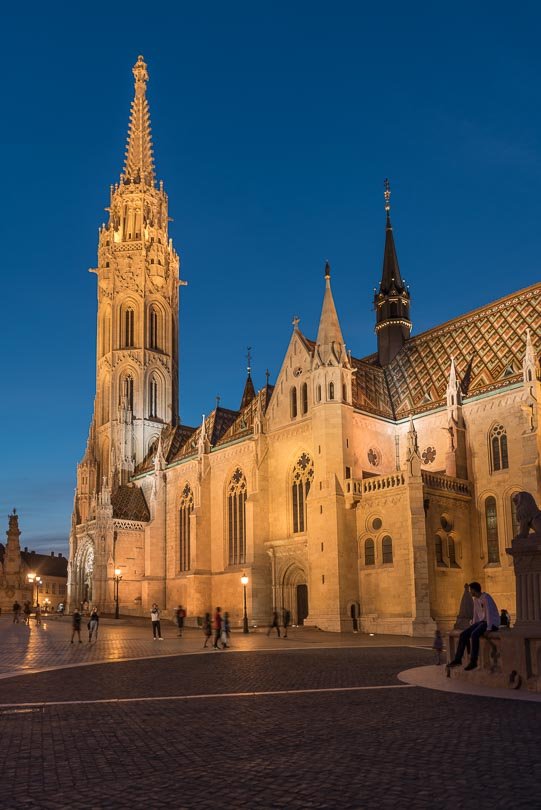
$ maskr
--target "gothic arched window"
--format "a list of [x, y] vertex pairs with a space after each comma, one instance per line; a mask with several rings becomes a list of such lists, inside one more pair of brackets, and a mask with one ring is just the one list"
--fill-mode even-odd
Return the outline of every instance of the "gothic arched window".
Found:
[[303, 453], [293, 468], [292, 497], [293, 519], [293, 533], [300, 533], [306, 531], [306, 501], [314, 474], [314, 469], [313, 462], [307, 453]]
[[134, 346], [134, 311], [130, 306], [125, 310], [124, 317], [124, 347], [128, 348]]
[[366, 538], [364, 545], [364, 563], [366, 566], [371, 565], [375, 565], [375, 546], [373, 538]]
[[182, 491], [181, 499], [179, 509], [179, 568], [182, 572], [190, 570], [191, 551], [190, 544], [190, 515], [193, 511], [194, 497], [190, 486], [187, 482]]
[[155, 376], [153, 374], [149, 380], [149, 418], [158, 418], [158, 382]]
[[493, 472], [509, 468], [508, 457], [508, 451], [506, 430], [502, 424], [495, 424], [490, 431], [490, 442], [491, 468]]
[[515, 538], [518, 534], [520, 527], [519, 522], [517, 516], [517, 508], [514, 499], [514, 494], [510, 497], [511, 514], [512, 534], [512, 538]]
[[303, 383], [301, 390], [301, 406], [302, 414], [306, 414], [308, 410], [308, 387], [307, 383]]
[[122, 381], [121, 388], [121, 397], [124, 401], [127, 407], [133, 412], [134, 396], [134, 383], [133, 379], [131, 375], [127, 375]]
[[290, 415], [292, 419], [297, 417], [297, 390], [295, 386], [290, 389]]
[[383, 537], [382, 542], [382, 562], [385, 564], [389, 564], [393, 562], [393, 551], [392, 538], [388, 535]]
[[317, 387], [317, 401], [319, 402], [321, 401], [322, 393], [321, 385], [318, 384]]
[[486, 527], [488, 563], [500, 563], [498, 528], [496, 500], [493, 496], [489, 496], [485, 502], [485, 517]]
[[329, 400], [334, 400], [335, 396], [334, 383], [330, 381], [328, 390], [329, 392]]
[[228, 528], [229, 565], [239, 565], [246, 563], [246, 509], [247, 487], [246, 477], [240, 468], [237, 468], [230, 479], [227, 492]]
[[436, 535], [434, 539], [434, 545], [436, 565], [439, 567], [447, 567], [446, 563], [443, 556], [443, 541], [441, 535]]
[[458, 568], [459, 566], [456, 559], [456, 546], [454, 538], [450, 534], [448, 537], [448, 554], [450, 567], [454, 568]]
[[154, 306], [150, 308], [149, 317], [149, 347], [152, 349], [160, 349], [159, 340], [159, 315], [157, 310]]

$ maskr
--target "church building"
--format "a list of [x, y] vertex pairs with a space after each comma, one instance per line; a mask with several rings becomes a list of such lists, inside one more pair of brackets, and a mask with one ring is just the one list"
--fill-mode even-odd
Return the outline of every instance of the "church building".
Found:
[[294, 622], [329, 630], [424, 635], [453, 624], [466, 581], [479, 580], [501, 606], [513, 612], [515, 602], [512, 558], [505, 552], [517, 530], [512, 495], [523, 489], [540, 499], [540, 404], [541, 282], [417, 335], [411, 335], [410, 293], [401, 276], [390, 216], [390, 188], [385, 186], [385, 242], [381, 280], [374, 297], [376, 352], [358, 359], [346, 345], [331, 288], [331, 269], [327, 263], [321, 278], [322, 309], [317, 336], [306, 336], [296, 319], [276, 382], [256, 391], [249, 368], [237, 411], [218, 406], [197, 427], [181, 424], [178, 416], [179, 258], [168, 235], [168, 198], [154, 171], [145, 62], [140, 56], [133, 70], [135, 81], [124, 170], [111, 190], [108, 221], [99, 231], [97, 275], [97, 354], [95, 406], [84, 456], [78, 467], [70, 541], [68, 590], [70, 608], [85, 601], [111, 613], [115, 606], [115, 571], [119, 571], [119, 613], [145, 616], [156, 601], [168, 616], [179, 603], [186, 608], [188, 625], [218, 605], [229, 612], [234, 627], [243, 624], [243, 574], [248, 578], [246, 593], [250, 624], [267, 624], [273, 609], [289, 608]]

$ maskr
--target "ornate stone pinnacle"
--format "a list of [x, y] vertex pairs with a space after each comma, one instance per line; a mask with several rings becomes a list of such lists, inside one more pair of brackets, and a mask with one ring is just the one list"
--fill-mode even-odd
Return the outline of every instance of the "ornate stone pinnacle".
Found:
[[136, 89], [139, 82], [145, 84], [149, 81], [149, 76], [146, 64], [142, 55], [138, 55], [137, 61], [132, 70], [135, 79], [136, 85]]

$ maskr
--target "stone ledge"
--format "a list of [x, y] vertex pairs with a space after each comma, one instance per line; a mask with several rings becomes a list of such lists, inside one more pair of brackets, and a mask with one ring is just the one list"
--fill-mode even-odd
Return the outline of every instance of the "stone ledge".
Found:
[[[479, 666], [476, 670], [464, 671], [463, 667], [446, 668], [448, 676], [451, 680], [465, 682], [482, 687], [528, 691], [541, 694], [541, 630], [534, 628], [515, 627], [485, 634], [480, 640]], [[449, 661], [453, 660], [461, 631], [451, 631], [448, 636]], [[463, 665], [467, 665], [468, 657], [464, 655]]]

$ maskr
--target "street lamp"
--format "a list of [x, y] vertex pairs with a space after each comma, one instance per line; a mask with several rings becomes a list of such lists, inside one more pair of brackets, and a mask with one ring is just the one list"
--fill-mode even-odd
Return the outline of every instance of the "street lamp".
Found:
[[115, 610], [115, 619], [119, 619], [119, 583], [122, 578], [122, 573], [120, 568], [116, 568], [114, 572], [114, 588]]
[[32, 602], [34, 605], [34, 584], [36, 587], [36, 605], [40, 604], [39, 603], [39, 588], [42, 583], [41, 578], [35, 573], [32, 572], [27, 575], [27, 581], [31, 584], [32, 588]]
[[243, 634], [249, 634], [247, 611], [247, 607], [246, 588], [249, 581], [248, 577], [244, 572], [241, 578], [241, 582], [243, 586], [244, 607], [243, 624]]

